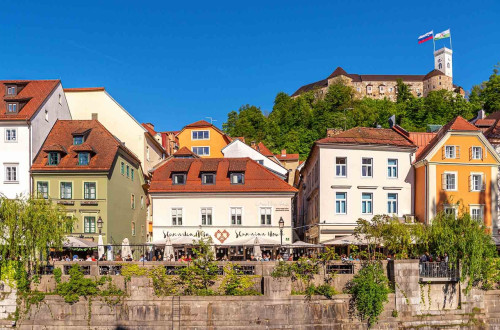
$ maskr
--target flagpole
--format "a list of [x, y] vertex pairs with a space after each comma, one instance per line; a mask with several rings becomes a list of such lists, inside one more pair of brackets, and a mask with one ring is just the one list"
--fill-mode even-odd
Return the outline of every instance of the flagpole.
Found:
[[451, 29], [449, 29], [450, 31], [450, 48], [452, 51], [452, 42], [451, 33]]
[[433, 39], [433, 43], [434, 51], [435, 53], [435, 43], [434, 34], [432, 30], [432, 34], [433, 38], [431, 39]]

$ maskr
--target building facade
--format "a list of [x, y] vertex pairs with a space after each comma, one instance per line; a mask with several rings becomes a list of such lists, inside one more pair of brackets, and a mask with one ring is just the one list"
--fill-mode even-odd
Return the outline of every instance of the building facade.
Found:
[[415, 163], [415, 214], [418, 220], [428, 224], [439, 212], [452, 213], [457, 215], [468, 213], [475, 219], [484, 223], [489, 230], [496, 234], [498, 230], [497, 202], [498, 196], [498, 167], [500, 158], [479, 128], [470, 123], [461, 117], [457, 117], [453, 121], [442, 127], [432, 140], [420, 151]]
[[186, 147], [199, 156], [203, 158], [222, 158], [224, 156], [221, 150], [233, 140], [215, 126], [203, 120], [201, 120], [185, 126], [176, 136], [179, 148]]
[[[153, 237], [155, 241], [171, 237], [196, 237], [201, 234], [211, 236], [216, 245], [227, 244], [239, 239], [257, 236], [273, 239], [279, 243], [282, 238], [283, 244], [292, 243], [291, 203], [296, 190], [264, 167], [249, 158], [220, 158], [216, 159], [196, 158], [177, 158], [173, 157], [154, 171], [150, 189], [153, 207]], [[278, 225], [281, 218], [284, 223], [282, 236]]]
[[146, 193], [143, 187], [145, 183], [140, 161], [131, 151], [124, 146], [101, 124], [95, 120], [76, 120], [68, 121], [57, 121], [44, 143], [31, 168], [34, 182], [34, 193], [36, 197], [49, 199], [64, 207], [67, 215], [75, 218], [75, 222], [71, 235], [97, 240], [99, 233], [98, 222], [101, 218], [103, 226], [101, 230], [105, 244], [120, 244], [125, 237], [132, 243], [145, 243], [147, 234], [146, 211]]
[[0, 106], [0, 129], [2, 136], [0, 140], [0, 193], [8, 198], [15, 198], [22, 195], [27, 196], [32, 192], [32, 182], [30, 172], [30, 168], [34, 159], [54, 124], [59, 119], [72, 119], [61, 82], [57, 80], [16, 80], [14, 81], [0, 81], [0, 91], [4, 96]]
[[423, 97], [427, 96], [429, 92], [442, 89], [456, 92], [464, 95], [464, 90], [453, 84], [452, 65], [452, 50], [445, 47], [434, 52], [434, 70], [431, 71], [424, 75], [373, 75], [357, 74], [347, 73], [343, 68], [339, 67], [329, 76], [325, 79], [301, 87], [291, 95], [296, 97], [306, 92], [314, 91], [317, 97], [321, 98], [327, 93], [329, 86], [340, 81], [354, 89], [356, 98], [361, 98], [366, 97], [376, 99], [382, 99], [386, 98], [392, 101], [397, 100], [397, 80], [400, 79], [409, 86], [410, 92], [416, 97]]
[[300, 190], [296, 200], [297, 227], [305, 228], [305, 240], [314, 243], [325, 243], [338, 237], [352, 234], [359, 218], [369, 220], [376, 214], [388, 214], [401, 218], [413, 215], [412, 194], [413, 179], [412, 158], [417, 146], [394, 128], [389, 129], [357, 127], [317, 141], [313, 145], [310, 155], [300, 171], [300, 178], [297, 184]]

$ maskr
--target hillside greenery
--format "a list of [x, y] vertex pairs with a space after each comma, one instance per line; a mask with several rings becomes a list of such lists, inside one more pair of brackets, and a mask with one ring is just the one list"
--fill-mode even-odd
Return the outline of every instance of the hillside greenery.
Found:
[[478, 110], [484, 108], [488, 114], [500, 109], [500, 65], [496, 65], [489, 80], [472, 88], [467, 99], [452, 92], [443, 90], [430, 92], [426, 98], [417, 98], [412, 96], [407, 85], [398, 80], [398, 97], [396, 103], [387, 99], [375, 100], [367, 98], [355, 99], [353, 88], [345, 85], [340, 81], [330, 86], [323, 99], [316, 98], [313, 91], [303, 94], [296, 98], [292, 98], [282, 91], [276, 95], [272, 111], [267, 114], [255, 105], [244, 105], [237, 111], [231, 111], [222, 127], [229, 136], [245, 137], [246, 143], [261, 141], [276, 154], [282, 149], [287, 149], [287, 153], [299, 153], [302, 159], [306, 158], [314, 141], [326, 136], [326, 128], [348, 129], [356, 126], [373, 127], [389, 127], [388, 120], [390, 116], [395, 115], [397, 124], [410, 131], [425, 131], [429, 124], [442, 125], [459, 115], [469, 120], [476, 116]]

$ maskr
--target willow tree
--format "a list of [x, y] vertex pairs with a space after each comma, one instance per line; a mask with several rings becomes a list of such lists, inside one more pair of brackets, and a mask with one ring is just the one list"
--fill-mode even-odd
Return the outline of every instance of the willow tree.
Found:
[[23, 198], [9, 199], [0, 195], [0, 246], [1, 268], [9, 266], [12, 261], [16, 261], [22, 265], [29, 273], [38, 268], [40, 261], [40, 256], [47, 251], [50, 247], [58, 249], [62, 248], [64, 237], [66, 233], [70, 231], [73, 223], [73, 218], [67, 217], [62, 207], [49, 200], [32, 198]]

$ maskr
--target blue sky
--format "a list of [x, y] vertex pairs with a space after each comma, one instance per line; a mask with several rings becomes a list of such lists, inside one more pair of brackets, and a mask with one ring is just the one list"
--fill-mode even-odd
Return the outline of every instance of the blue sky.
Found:
[[[61, 79], [65, 88], [105, 86], [109, 93], [141, 122], [153, 122], [158, 130], [173, 130], [209, 116], [217, 120], [216, 125], [221, 126], [229, 112], [245, 104], [253, 104], [271, 112], [275, 95], [281, 90], [291, 94], [300, 86], [326, 77], [339, 65], [348, 72], [370, 74], [424, 74], [433, 69], [432, 42], [417, 45], [417, 37], [433, 29], [436, 33], [451, 27], [454, 52], [454, 82], [469, 90], [471, 86], [487, 79], [500, 58], [500, 44], [498, 20], [500, 1], [483, 1], [472, 3], [468, 1], [418, 2], [394, 1], [327, 1], [314, 3], [290, 1], [176, 1], [69, 1], [5, 2], [0, 13], [2, 50], [0, 54], [1, 79]], [[448, 42], [439, 41], [439, 46]]]

